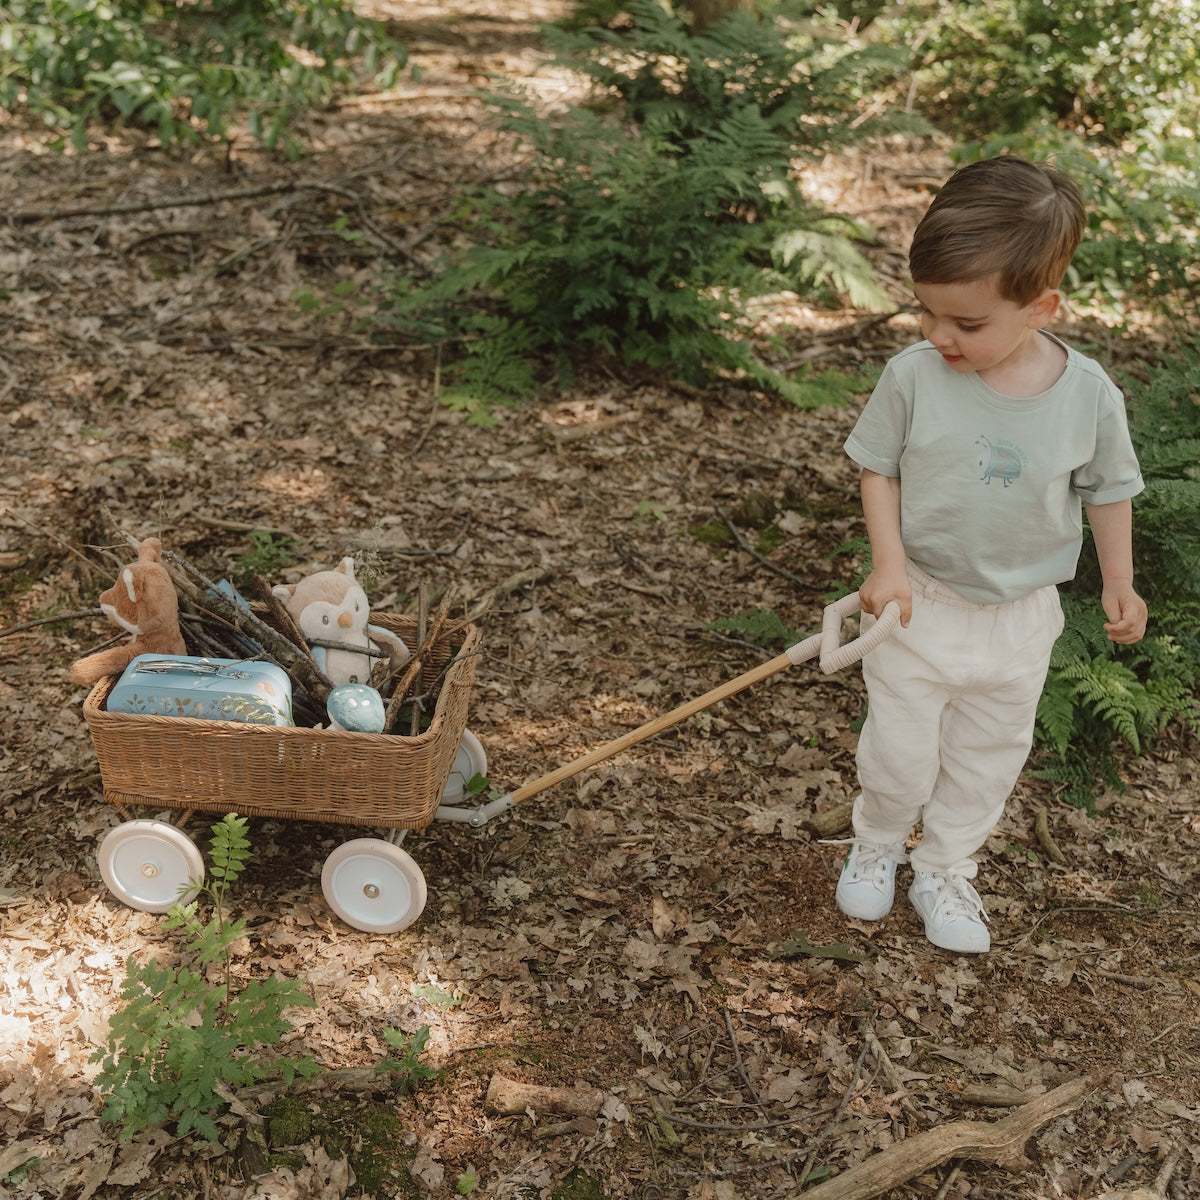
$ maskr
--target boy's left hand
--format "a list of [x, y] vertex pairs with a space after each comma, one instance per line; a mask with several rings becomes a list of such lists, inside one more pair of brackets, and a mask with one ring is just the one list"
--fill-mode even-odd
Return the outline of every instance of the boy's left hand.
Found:
[[1104, 585], [1102, 597], [1102, 606], [1109, 620], [1104, 627], [1109, 639], [1120, 644], [1133, 644], [1141, 640], [1145, 633], [1148, 616], [1147, 605], [1134, 590], [1131, 583], [1124, 581], [1116, 581]]

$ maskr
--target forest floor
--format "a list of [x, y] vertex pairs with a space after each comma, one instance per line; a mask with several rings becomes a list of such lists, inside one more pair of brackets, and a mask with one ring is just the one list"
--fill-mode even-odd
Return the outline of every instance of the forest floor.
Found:
[[[908, 1141], [919, 1166], [881, 1194], [912, 1200], [1084, 1198], [1152, 1182], [1171, 1159], [1170, 1197], [1200, 1193], [1200, 790], [1195, 743], [1167, 734], [1089, 811], [1066, 804], [1050, 784], [1026, 774], [981, 857], [993, 951], [967, 959], [931, 947], [906, 901], [873, 926], [845, 920], [832, 899], [843, 848], [822, 843], [813, 822], [852, 799], [860, 676], [794, 667], [476, 828], [437, 821], [405, 840], [430, 887], [423, 917], [398, 935], [361, 932], [337, 920], [320, 894], [324, 856], [362, 829], [302, 821], [252, 823], [253, 860], [233, 899], [252, 931], [238, 970], [302, 980], [318, 1004], [297, 1012], [289, 1048], [330, 1068], [369, 1067], [392, 1055], [383, 1031], [431, 1035], [421, 1060], [440, 1073], [404, 1097], [312, 1092], [313, 1120], [286, 1161], [263, 1162], [244, 1150], [256, 1103], [243, 1097], [212, 1144], [155, 1129], [124, 1140], [99, 1118], [95, 1063], [130, 955], [173, 961], [180, 944], [156, 916], [124, 907], [101, 883], [95, 851], [121, 816], [107, 803], [69, 664], [111, 633], [98, 615], [0, 637], [0, 813], [0, 1196], [39, 1198], [436, 1197], [787, 1198]], [[376, 611], [411, 609], [418, 587], [457, 587], [466, 606], [493, 592], [468, 725], [486, 747], [491, 785], [507, 792], [759, 664], [764, 655], [707, 627], [759, 608], [806, 635], [835, 587], [853, 583], [857, 562], [836, 549], [862, 533], [854, 470], [840, 449], [866, 394], [807, 413], [735, 386], [698, 392], [597, 367], [571, 391], [499, 413], [494, 429], [475, 428], [434, 402], [435, 366], [427, 355], [371, 347], [345, 312], [305, 313], [294, 294], [367, 278], [374, 255], [426, 256], [461, 184], [510, 170], [470, 91], [493, 72], [533, 82], [550, 99], [568, 83], [544, 68], [534, 26], [559, 6], [455, 3], [397, 5], [396, 31], [424, 72], [393, 96], [345, 104], [310, 123], [316, 154], [286, 165], [240, 142], [229, 155], [168, 153], [147, 142], [115, 138], [78, 157], [43, 152], [44, 135], [14, 119], [0, 127], [3, 472], [0, 504], [1, 626], [92, 608], [126, 554], [120, 534], [152, 535], [217, 578], [254, 559], [256, 529], [297, 539], [281, 582], [357, 555]], [[821, 168], [822, 201], [871, 220], [883, 278], [898, 282], [907, 236], [948, 161], [933, 142], [861, 149]], [[818, 311], [782, 296], [764, 319], [798, 361], [865, 373], [916, 334], [912, 318]], [[925, 1149], [950, 1122], [996, 1123], [1055, 1087], [1086, 1081], [1067, 1111], [1030, 1127], [1024, 1163]], [[486, 1098], [493, 1079], [557, 1089], [589, 1111], [499, 1114]], [[1063, 332], [1129, 367], [1140, 352], [1082, 324]], [[366, 245], [332, 232], [343, 213]], [[1040, 812], [1062, 861], [1034, 831]]]

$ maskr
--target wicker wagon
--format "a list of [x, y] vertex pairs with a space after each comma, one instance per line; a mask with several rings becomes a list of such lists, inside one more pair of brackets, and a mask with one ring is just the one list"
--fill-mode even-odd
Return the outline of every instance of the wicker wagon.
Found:
[[[466, 728], [480, 634], [473, 624], [456, 634], [457, 647], [444, 637], [436, 643], [419, 687], [433, 689], [447, 660], [454, 659], [440, 682], [433, 720], [420, 735], [373, 734], [110, 712], [104, 706], [117, 677], [98, 682], [84, 701], [83, 710], [97, 754], [105, 797], [127, 819], [104, 839], [98, 856], [106, 885], [127, 904], [145, 911], [167, 911], [205, 870], [198, 848], [181, 826], [194, 811], [367, 826], [391, 830], [388, 838], [361, 838], [339, 845], [324, 863], [321, 886], [332, 909], [350, 925], [373, 932], [393, 932], [414, 922], [424, 907], [428, 891], [420, 867], [398, 844], [404, 833], [428, 826], [444, 803], [460, 798], [465, 780], [487, 771], [483, 749]], [[416, 619], [373, 613], [373, 620], [414, 644]], [[130, 818], [129, 808], [182, 809], [180, 823]]]

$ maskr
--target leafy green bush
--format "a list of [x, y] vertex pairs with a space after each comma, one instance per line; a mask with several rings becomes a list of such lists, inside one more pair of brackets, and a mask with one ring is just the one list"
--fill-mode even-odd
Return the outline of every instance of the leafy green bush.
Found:
[[299, 111], [326, 103], [356, 81], [354, 65], [386, 85], [403, 63], [404, 51], [387, 40], [380, 25], [357, 16], [350, 0], [212, 0], [196, 3], [149, 0], [9, 0], [0, 10], [0, 105], [11, 111], [23, 106], [69, 136], [76, 149], [85, 148], [90, 124], [124, 122], [155, 131], [164, 144], [228, 138], [230, 122], [244, 113], [251, 133], [269, 148], [297, 149], [290, 130]]
[[1134, 154], [1114, 153], [1071, 132], [1040, 125], [1029, 130], [964, 145], [955, 156], [963, 162], [1010, 152], [1034, 160], [1053, 160], [1079, 184], [1088, 213], [1089, 228], [1073, 262], [1065, 287], [1077, 304], [1120, 318], [1142, 308], [1177, 325], [1182, 333], [1193, 328], [1200, 313], [1200, 147], [1192, 137], [1144, 142]]
[[915, 47], [914, 68], [918, 102], [926, 113], [944, 112], [955, 129], [986, 136], [1005, 131], [1017, 131], [1046, 120], [1118, 143], [1128, 138], [1157, 140], [1195, 129], [1200, 113], [1200, 41], [1194, 35], [1196, 12], [1192, 0], [1076, 0], [1067, 6], [1040, 0], [921, 0], [892, 7], [875, 27], [882, 40]]
[[1056, 157], [1081, 185], [1090, 209], [1091, 228], [1073, 266], [1071, 285], [1076, 298], [1122, 317], [1141, 304], [1187, 328], [1194, 327], [1200, 293], [1196, 216], [1200, 211], [1200, 150], [1194, 133], [1200, 122], [1200, 40], [1190, 34], [1197, 18], [1193, 0], [1083, 0], [1064, 7], [1039, 0], [923, 0], [886, 8], [869, 33], [888, 45], [913, 46], [913, 101], [920, 110], [956, 136], [969, 138], [960, 155], [969, 160], [1008, 151], [1031, 158]]
[[533, 357], [547, 356], [564, 382], [581, 356], [602, 355], [699, 383], [720, 372], [740, 375], [806, 404], [812, 399], [805, 387], [772, 371], [752, 349], [746, 303], [754, 295], [789, 287], [808, 294], [838, 292], [857, 304], [891, 307], [855, 244], [870, 232], [806, 199], [794, 169], [880, 129], [845, 98], [848, 78], [879, 77], [896, 66], [896, 55], [788, 34], [783, 25], [742, 12], [694, 37], [676, 15], [650, 0], [631, 0], [623, 27], [562, 31], [554, 38], [560, 59], [594, 80], [596, 100], [548, 117], [520, 95], [492, 95], [502, 128], [526, 150], [528, 185], [515, 193], [490, 189], [477, 194], [466, 214], [465, 249], [441, 262], [434, 284], [422, 287], [406, 277], [387, 280], [380, 322], [454, 344], [455, 361], [447, 369], [450, 394], [484, 420], [489, 406], [529, 391]]
[[1075, 797], [1087, 797], [1098, 772], [1110, 783], [1117, 782], [1114, 741], [1126, 743], [1135, 753], [1170, 723], [1178, 720], [1200, 733], [1200, 471], [1200, 344], [1199, 340], [1153, 370], [1147, 384], [1129, 386], [1130, 426], [1148, 487], [1134, 502], [1134, 544], [1139, 590], [1149, 604], [1151, 620], [1146, 638], [1134, 647], [1115, 647], [1104, 635], [1098, 600], [1101, 584], [1094, 554], [1084, 550], [1078, 578], [1061, 590], [1067, 626], [1055, 649], [1038, 714], [1039, 740], [1057, 759], [1041, 768], [1044, 775], [1071, 784]]
[[[172, 908], [164, 927], [186, 930], [192, 965], [166, 966], [153, 959], [145, 964], [129, 959], [122, 991], [124, 1005], [111, 1018], [107, 1046], [92, 1057], [102, 1065], [94, 1084], [107, 1097], [101, 1120], [121, 1123], [123, 1136], [174, 1120], [179, 1136], [194, 1130], [211, 1141], [219, 1136], [214, 1117], [227, 1105], [218, 1091], [279, 1075], [286, 1081], [320, 1072], [312, 1059], [260, 1058], [254, 1052], [277, 1044], [292, 1027], [282, 1014], [289, 1007], [314, 1005], [315, 1001], [297, 982], [266, 975], [235, 988], [232, 969], [234, 945], [247, 936], [246, 919], [228, 920], [227, 894], [250, 858], [245, 819], [230, 813], [212, 828], [211, 879], [200, 890], [213, 903], [213, 915], [204, 923], [197, 914], [198, 900]], [[210, 982], [209, 969], [215, 967], [216, 980]]]

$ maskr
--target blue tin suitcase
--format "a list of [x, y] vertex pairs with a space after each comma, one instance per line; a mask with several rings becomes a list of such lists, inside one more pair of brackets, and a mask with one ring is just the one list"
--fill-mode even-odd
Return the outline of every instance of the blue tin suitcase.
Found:
[[133, 658], [109, 694], [106, 707], [109, 712], [178, 717], [282, 726], [293, 725], [291, 682], [286, 672], [272, 662], [146, 654]]

